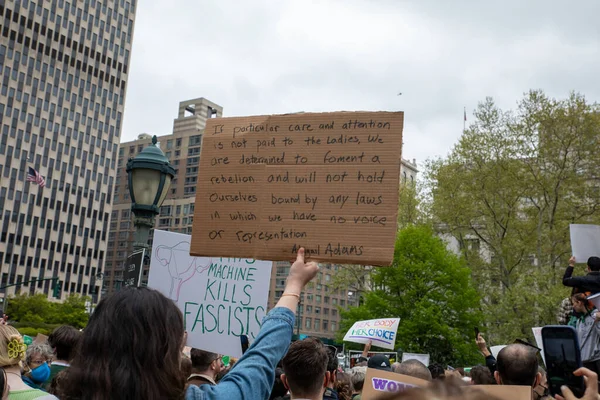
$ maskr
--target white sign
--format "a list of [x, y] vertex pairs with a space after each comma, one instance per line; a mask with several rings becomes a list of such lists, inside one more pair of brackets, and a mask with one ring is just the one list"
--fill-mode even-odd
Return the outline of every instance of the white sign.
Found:
[[498, 358], [498, 354], [502, 349], [506, 347], [506, 345], [499, 345], [495, 346], [491, 346], [490, 349], [491, 352], [494, 357], [495, 358], [497, 359]]
[[541, 334], [542, 328], [540, 327], [534, 327], [532, 329], [536, 343], [537, 347], [541, 348], [541, 356], [544, 362], [544, 364], [546, 364], [544, 350], [543, 346], [542, 333]]
[[355, 322], [346, 334], [343, 340], [351, 342], [365, 344], [371, 341], [373, 345], [383, 348], [394, 350], [396, 335], [400, 319], [398, 318], [388, 318], [386, 319], [378, 319]]
[[589, 257], [596, 256], [600, 256], [600, 226], [596, 225], [576, 224], [570, 224], [570, 235], [572, 250], [572, 254], [578, 263], [586, 263]]
[[404, 354], [403, 352], [402, 358], [402, 362], [409, 360], [416, 360], [422, 363], [426, 366], [429, 366], [430, 359], [430, 355], [428, 354], [405, 353]]
[[190, 235], [155, 230], [149, 275], [148, 286], [161, 292], [175, 302], [183, 314], [185, 327], [188, 334], [187, 345], [196, 348], [238, 358], [242, 356], [240, 336], [245, 334], [251, 340], [257, 336], [263, 318], [266, 314], [272, 262], [247, 259], [193, 257], [189, 255]]

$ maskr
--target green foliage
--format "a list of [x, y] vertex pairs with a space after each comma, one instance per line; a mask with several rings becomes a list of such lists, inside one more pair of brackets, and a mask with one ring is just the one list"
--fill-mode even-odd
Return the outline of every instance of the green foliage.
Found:
[[426, 172], [426, 179], [432, 198], [430, 209], [438, 230], [456, 240], [472, 271], [474, 283], [482, 297], [482, 305], [488, 327], [488, 339], [497, 344], [509, 343], [518, 337], [532, 339], [531, 327], [555, 323], [555, 314], [560, 302], [568, 293], [561, 285], [561, 277], [570, 253], [569, 223], [600, 223], [600, 188], [595, 182], [600, 173], [600, 165], [595, 154], [600, 134], [600, 106], [586, 102], [583, 96], [574, 93], [567, 99], [551, 99], [539, 91], [532, 91], [519, 103], [516, 111], [503, 111], [489, 98], [478, 106], [473, 123], [463, 134], [448, 157], [430, 162]]
[[47, 336], [51, 333], [51, 329], [38, 328], [28, 327], [19, 327], [18, 330], [21, 334], [22, 335], [26, 335], [35, 338], [38, 334], [42, 334]]
[[86, 309], [85, 303], [91, 299], [76, 295], [71, 295], [61, 303], [49, 301], [46, 295], [42, 294], [36, 294], [31, 296], [20, 294], [9, 299], [7, 313], [12, 321], [16, 321], [24, 327], [30, 327], [34, 329], [46, 330], [52, 330], [48, 325], [58, 325], [67, 324], [79, 328], [83, 328], [87, 323], [89, 316]]
[[340, 340], [353, 323], [359, 320], [397, 317], [401, 318], [395, 346], [407, 352], [431, 354], [432, 361], [457, 365], [467, 365], [480, 361], [481, 356], [476, 351], [473, 334], [473, 328], [481, 323], [481, 315], [479, 309], [479, 297], [471, 284], [470, 271], [457, 256], [448, 251], [445, 245], [429, 228], [422, 226], [410, 226], [400, 231], [396, 241], [393, 266], [378, 268], [371, 273], [374, 290], [364, 295], [363, 305], [341, 312]]

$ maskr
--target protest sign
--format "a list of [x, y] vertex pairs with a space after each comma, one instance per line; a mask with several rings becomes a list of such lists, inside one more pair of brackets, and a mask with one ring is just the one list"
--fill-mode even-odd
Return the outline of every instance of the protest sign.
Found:
[[428, 354], [423, 354], [407, 353], [403, 353], [402, 358], [402, 362], [413, 359], [419, 361], [425, 365], [425, 366], [429, 366], [430, 359], [430, 355]]
[[141, 249], [131, 253], [127, 258], [126, 266], [124, 273], [124, 286], [129, 287], [136, 287], [140, 285], [143, 268], [143, 264], [145, 253], [145, 249]]
[[499, 345], [495, 346], [491, 346], [490, 349], [491, 352], [495, 359], [496, 358], [497, 360], [498, 354], [502, 349], [506, 347], [506, 345]]
[[355, 322], [346, 334], [343, 340], [351, 342], [365, 344], [372, 340], [372, 344], [379, 347], [393, 350], [400, 319], [398, 318], [388, 318], [386, 319], [378, 319]]
[[200, 159], [191, 249], [190, 253], [195, 256], [249, 257], [270, 260], [293, 260], [299, 247], [305, 247], [307, 257], [315, 261], [369, 265], [391, 265], [396, 234], [403, 123], [403, 112], [337, 112], [314, 114], [306, 113], [264, 116], [209, 119], [206, 124]]
[[580, 224], [570, 224], [570, 235], [572, 250], [572, 254], [578, 263], [586, 263], [589, 257], [596, 256], [600, 256], [600, 226], [596, 225]]
[[365, 400], [378, 399], [384, 394], [389, 393], [399, 393], [415, 387], [427, 387], [430, 382], [423, 380], [392, 372], [384, 371], [371, 368], [367, 368], [361, 399]]
[[48, 337], [48, 336], [38, 333], [33, 341], [34, 344], [43, 344], [47, 343]]
[[148, 286], [158, 290], [174, 301], [183, 313], [185, 328], [188, 334], [187, 345], [204, 350], [236, 357], [242, 357], [240, 335], [246, 335], [252, 340], [258, 334], [262, 320], [266, 313], [272, 263], [247, 259], [209, 258], [194, 257], [189, 255], [190, 236], [155, 229], [151, 259]]
[[528, 386], [500, 385], [476, 385], [472, 386], [468, 386], [464, 387], [464, 390], [469, 391], [482, 391], [491, 397], [497, 398], [501, 400], [531, 400], [532, 396], [532, 388]]
[[534, 327], [532, 329], [536, 343], [537, 347], [541, 348], [541, 356], [544, 363], [545, 364], [546, 364], [544, 350], [542, 336], [541, 332], [542, 328], [543, 327]]

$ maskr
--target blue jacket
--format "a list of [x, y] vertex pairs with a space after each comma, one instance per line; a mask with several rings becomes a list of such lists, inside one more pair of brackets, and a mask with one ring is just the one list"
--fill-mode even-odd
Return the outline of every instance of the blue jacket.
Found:
[[211, 400], [215, 399], [240, 400], [263, 400], [269, 398], [274, 382], [277, 363], [283, 358], [287, 351], [291, 342], [295, 318], [293, 312], [286, 308], [278, 307], [271, 310], [264, 319], [259, 333], [253, 344], [235, 365], [216, 386], [204, 385], [200, 387], [193, 385], [189, 386], [186, 393], [186, 400]]

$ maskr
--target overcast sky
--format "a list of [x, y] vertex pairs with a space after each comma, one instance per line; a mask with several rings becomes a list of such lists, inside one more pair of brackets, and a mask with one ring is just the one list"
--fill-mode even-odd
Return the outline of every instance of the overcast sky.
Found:
[[600, 101], [600, 0], [512, 0], [496, 1], [472, 0], [307, 0], [169, 0], [169, 9], [164, 0], [143, 0], [138, 3], [122, 141], [133, 140], [139, 133], [166, 134], [171, 132], [179, 101], [204, 97], [224, 107], [224, 116], [268, 114], [307, 111], [400, 110], [405, 112], [403, 157], [421, 162], [427, 158], [448, 153], [462, 131], [464, 105], [470, 120], [472, 109], [487, 96], [493, 96], [502, 107], [513, 107], [527, 90], [539, 87], [554, 97], [566, 97], [571, 90], [582, 92], [591, 100]]

